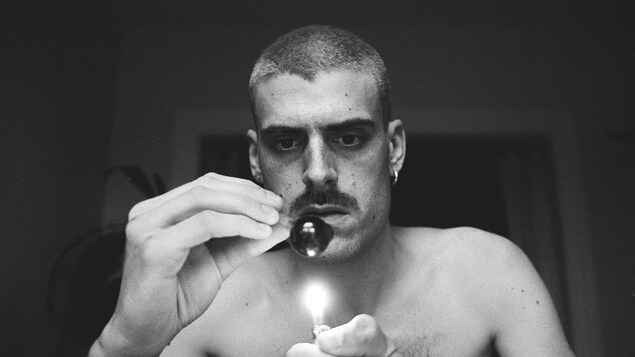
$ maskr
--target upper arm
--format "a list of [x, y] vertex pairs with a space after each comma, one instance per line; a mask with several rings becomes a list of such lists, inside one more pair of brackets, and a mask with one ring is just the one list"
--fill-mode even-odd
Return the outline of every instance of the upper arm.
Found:
[[488, 315], [488, 319], [492, 325], [495, 347], [501, 356], [572, 356], [551, 298], [541, 278], [525, 254], [511, 242], [503, 238], [490, 236], [491, 244], [488, 255], [487, 269], [483, 286], [484, 301]]

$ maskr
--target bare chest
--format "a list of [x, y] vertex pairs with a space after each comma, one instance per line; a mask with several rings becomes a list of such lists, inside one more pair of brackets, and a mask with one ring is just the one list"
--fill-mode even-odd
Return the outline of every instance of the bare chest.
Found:
[[437, 299], [427, 302], [419, 303], [405, 299], [395, 304], [378, 309], [374, 315], [385, 334], [394, 341], [398, 348], [406, 357], [415, 356], [437, 357], [454, 356], [492, 356], [492, 343], [488, 328], [480, 317], [463, 306], [460, 302], [449, 299]]
[[[406, 306], [412, 302], [404, 300], [382, 307], [372, 313], [386, 335], [394, 341], [404, 356], [438, 357], [451, 356], [492, 356], [492, 350], [490, 338], [485, 327], [478, 317], [470, 313], [458, 304], [447, 301], [443, 304], [432, 303]], [[289, 306], [285, 309], [279, 306], [275, 314], [270, 311], [251, 315], [250, 319], [234, 325], [242, 328], [225, 328], [221, 334], [207, 335], [208, 356], [284, 356], [286, 351], [297, 343], [312, 342], [310, 318], [303, 312], [300, 306]], [[352, 315], [339, 317], [344, 321], [349, 321]], [[334, 326], [341, 322], [325, 321]]]

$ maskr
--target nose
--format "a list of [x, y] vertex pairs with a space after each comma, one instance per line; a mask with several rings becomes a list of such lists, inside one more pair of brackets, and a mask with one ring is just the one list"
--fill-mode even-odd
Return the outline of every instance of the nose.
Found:
[[335, 165], [334, 154], [328, 145], [323, 140], [310, 140], [309, 144], [305, 150], [304, 155], [304, 165], [303, 182], [307, 187], [311, 187], [317, 189], [325, 189], [334, 187], [337, 183], [338, 177], [337, 169]]

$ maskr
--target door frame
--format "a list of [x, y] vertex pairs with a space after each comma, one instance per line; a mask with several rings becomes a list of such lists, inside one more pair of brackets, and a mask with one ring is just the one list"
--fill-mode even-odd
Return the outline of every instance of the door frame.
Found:
[[[525, 135], [538, 135], [547, 137], [552, 144], [553, 152], [557, 209], [562, 229], [563, 262], [568, 300], [570, 333], [572, 346], [578, 356], [602, 356], [602, 350], [598, 301], [588, 216], [583, 181], [583, 174], [574, 117], [571, 113], [563, 111], [464, 110], [433, 110], [404, 109], [395, 111], [394, 117], [402, 120], [407, 134], [510, 136]], [[198, 154], [200, 142], [196, 139], [207, 134], [243, 134], [251, 127], [252, 119], [249, 111], [223, 108], [211, 110], [184, 109], [175, 111], [172, 117], [172, 128], [171, 183], [175, 185], [190, 181], [198, 175]]]

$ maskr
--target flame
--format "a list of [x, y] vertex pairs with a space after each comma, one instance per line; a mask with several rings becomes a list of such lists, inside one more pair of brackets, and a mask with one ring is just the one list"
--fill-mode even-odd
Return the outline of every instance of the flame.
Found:
[[313, 325], [323, 325], [323, 313], [327, 303], [328, 297], [326, 290], [322, 285], [316, 283], [312, 283], [307, 289], [305, 295], [305, 301], [307, 306], [311, 312], [313, 320]]

